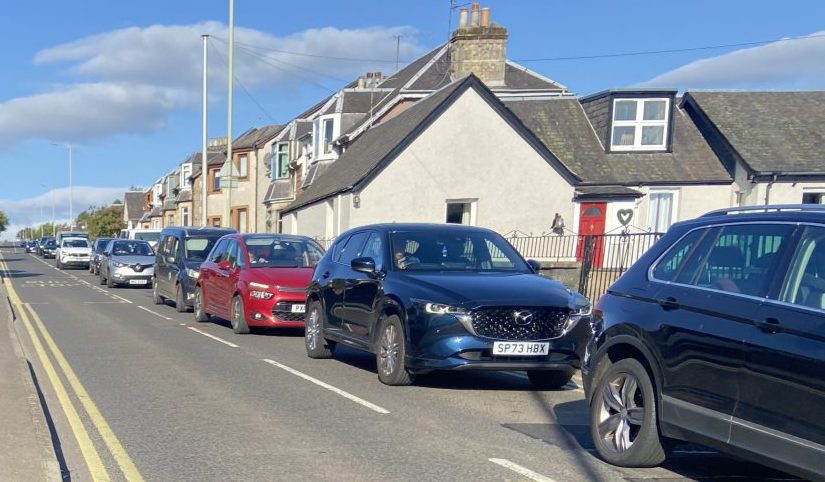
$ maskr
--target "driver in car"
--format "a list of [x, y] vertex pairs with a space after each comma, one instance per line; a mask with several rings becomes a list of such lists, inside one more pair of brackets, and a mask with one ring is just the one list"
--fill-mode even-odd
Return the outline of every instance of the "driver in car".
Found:
[[396, 266], [400, 269], [405, 269], [409, 266], [413, 264], [420, 263], [419, 259], [411, 254], [403, 250], [399, 250], [395, 252]]

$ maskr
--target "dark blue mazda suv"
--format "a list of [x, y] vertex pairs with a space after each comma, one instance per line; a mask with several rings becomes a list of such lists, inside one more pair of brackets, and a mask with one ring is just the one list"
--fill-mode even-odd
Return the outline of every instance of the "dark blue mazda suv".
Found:
[[584, 297], [565, 288], [561, 283], [538, 275], [538, 263], [525, 261], [505, 239], [490, 230], [458, 225], [386, 224], [356, 228], [341, 235], [318, 264], [308, 291], [305, 338], [307, 354], [312, 358], [329, 358], [338, 343], [375, 353], [380, 381], [389, 385], [412, 384], [415, 375], [437, 370], [525, 370], [532, 383], [539, 388], [555, 388], [566, 384], [580, 364], [590, 332], [590, 304]]

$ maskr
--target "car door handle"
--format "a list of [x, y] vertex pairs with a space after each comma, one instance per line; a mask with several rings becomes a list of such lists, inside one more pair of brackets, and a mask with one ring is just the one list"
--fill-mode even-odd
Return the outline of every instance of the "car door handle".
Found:
[[757, 321], [755, 324], [760, 330], [766, 333], [773, 334], [778, 332], [777, 328], [780, 324], [779, 320], [775, 318], [770, 317], [762, 321]]
[[680, 305], [676, 299], [672, 297], [668, 297], [666, 298], [657, 300], [657, 303], [665, 310], [673, 310], [678, 309]]

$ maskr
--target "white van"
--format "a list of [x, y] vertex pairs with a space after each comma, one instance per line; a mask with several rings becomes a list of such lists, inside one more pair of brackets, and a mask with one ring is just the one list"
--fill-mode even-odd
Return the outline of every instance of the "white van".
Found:
[[146, 241], [154, 248], [156, 248], [160, 237], [161, 230], [151, 229], [122, 229], [119, 237], [123, 239], [138, 240], [142, 240]]

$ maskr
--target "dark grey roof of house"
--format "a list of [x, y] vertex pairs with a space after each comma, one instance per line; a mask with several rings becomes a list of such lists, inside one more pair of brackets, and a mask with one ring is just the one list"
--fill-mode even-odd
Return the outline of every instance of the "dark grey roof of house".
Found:
[[124, 196], [124, 203], [127, 215], [129, 220], [134, 221], [138, 220], [143, 216], [144, 198], [145, 194], [141, 191], [127, 191]]
[[291, 187], [292, 179], [279, 179], [271, 182], [264, 198], [264, 203], [267, 203], [280, 200], [287, 200], [291, 198]]
[[295, 139], [299, 139], [305, 135], [311, 133], [313, 127], [312, 122], [306, 121], [298, 121], [296, 124], [295, 135]]
[[165, 200], [162, 206], [162, 210], [164, 211], [175, 210], [177, 209], [177, 199], [174, 198]]
[[246, 149], [251, 149], [255, 143], [260, 133], [258, 128], [252, 127], [239, 136], [233, 140], [233, 149], [237, 150]]
[[383, 88], [400, 88], [409, 82], [431, 59], [445, 46], [441, 45], [415, 60], [394, 74], [387, 77], [378, 85]]
[[709, 128], [722, 136], [725, 147], [732, 148], [749, 170], [757, 174], [779, 173], [792, 174], [825, 174], [825, 165], [822, 154], [822, 148], [825, 143], [825, 91], [799, 91], [795, 92], [687, 92], [683, 102], [690, 107], [698, 107], [697, 113], [709, 122]]
[[187, 202], [191, 202], [193, 198], [192, 197], [192, 193], [191, 189], [185, 189], [180, 192], [180, 193], [177, 199], [177, 203]]
[[[223, 165], [226, 160], [226, 154], [223, 148], [218, 148], [222, 150], [207, 150], [207, 165], [210, 166]], [[194, 155], [197, 157], [197, 161], [193, 163], [192, 177], [195, 177], [200, 174], [201, 168], [201, 154], [202, 153], [198, 152]]]
[[[455, 92], [468, 85], [471, 79], [478, 79], [470, 76], [421, 100], [399, 115], [368, 130], [341, 155], [328, 169], [323, 175], [315, 175], [316, 179], [307, 187], [285, 211], [290, 211], [352, 188], [378, 170], [382, 161], [391, 160], [395, 151], [407, 141], [411, 141], [420, 132], [430, 124], [426, 121], [434, 119], [431, 115]], [[311, 165], [307, 178], [313, 174]]]
[[286, 126], [279, 124], [271, 124], [258, 129], [259, 134], [255, 142], [258, 146], [259, 145], [263, 144], [276, 137]]
[[674, 109], [672, 152], [655, 152], [607, 153], [593, 129], [599, 120], [588, 116], [578, 100], [569, 96], [553, 99], [508, 101], [504, 103], [538, 139], [584, 184], [615, 185], [707, 183], [712, 182], [732, 182], [731, 178], [689, 117], [680, 109]]
[[642, 192], [625, 186], [580, 186], [575, 189], [576, 195], [576, 199], [601, 198], [637, 198], [645, 196]]
[[158, 205], [152, 207], [148, 214], [148, 217], [157, 217], [162, 216], [162, 206]]

